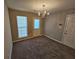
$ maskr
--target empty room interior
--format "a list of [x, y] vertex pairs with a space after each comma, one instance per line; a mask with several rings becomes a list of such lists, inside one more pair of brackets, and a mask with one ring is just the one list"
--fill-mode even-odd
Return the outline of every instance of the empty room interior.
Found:
[[5, 0], [4, 3], [4, 59], [75, 59], [75, 0]]

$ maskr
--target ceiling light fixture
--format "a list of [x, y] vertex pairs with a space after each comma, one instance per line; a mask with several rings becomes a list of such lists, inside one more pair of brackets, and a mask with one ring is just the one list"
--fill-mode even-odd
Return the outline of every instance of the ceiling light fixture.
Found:
[[38, 11], [38, 16], [40, 16], [44, 17], [51, 14], [45, 9], [46, 7], [46, 5], [44, 3], [42, 6], [43, 10], [41, 11], [42, 12]]
[[42, 4], [42, 10], [38, 10], [38, 16], [44, 17], [50, 15], [49, 11], [47, 9], [46, 2], [45, 4], [46, 0], [41, 0]]

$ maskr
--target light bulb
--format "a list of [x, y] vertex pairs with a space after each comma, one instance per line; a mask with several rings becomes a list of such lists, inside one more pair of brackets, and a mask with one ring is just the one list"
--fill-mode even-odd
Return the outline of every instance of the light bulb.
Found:
[[46, 11], [44, 11], [44, 14], [46, 14]]
[[38, 16], [40, 16], [40, 12], [38, 12]]
[[50, 15], [49, 11], [47, 14], [48, 15]]

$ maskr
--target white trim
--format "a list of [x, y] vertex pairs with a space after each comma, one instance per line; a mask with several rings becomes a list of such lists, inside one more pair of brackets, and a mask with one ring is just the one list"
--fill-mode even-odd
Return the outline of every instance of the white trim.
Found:
[[60, 40], [59, 42], [58, 40], [47, 35], [43, 35], [51, 39], [52, 40], [56, 41], [63, 44]]
[[[21, 41], [26, 40], [37, 37], [39, 36], [33, 36], [34, 37], [30, 37], [18, 40], [13, 41], [13, 43]], [[39, 35], [40, 36], [43, 36], [41, 35], [43, 34]]]
[[11, 47], [11, 49], [9, 59], [11, 59], [12, 54], [13, 44], [12, 42]]
[[58, 41], [58, 40], [51, 37], [47, 35], [43, 35], [51, 39], [52, 40], [53, 40], [59, 43], [69, 47], [74, 49], [74, 48], [65, 44], [61, 41]]
[[[58, 41], [58, 40], [47, 35], [41, 34], [42, 35], [38, 35], [40, 36], [44, 35], [45, 36], [52, 40], [53, 40], [59, 43], [69, 47], [74, 49], [74, 48], [69, 46], [65, 44], [61, 41]], [[26, 40], [37, 37], [39, 36], [32, 36], [34, 37], [30, 37], [26, 39], [25, 37], [25, 39], [21, 39], [19, 40], [13, 41], [13, 43], [21, 41]]]

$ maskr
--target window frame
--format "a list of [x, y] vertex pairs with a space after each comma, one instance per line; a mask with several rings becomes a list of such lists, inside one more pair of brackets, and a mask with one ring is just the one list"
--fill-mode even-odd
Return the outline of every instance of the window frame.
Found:
[[[20, 38], [24, 38], [28, 37], [28, 17], [26, 16], [21, 15], [17, 15], [16, 17], [17, 29], [17, 37]], [[19, 37], [18, 27], [17, 18], [19, 16], [26, 17], [26, 36], [24, 36], [22, 37], [23, 36]]]
[[[36, 30], [40, 29], [40, 24], [40, 19], [36, 18], [34, 20], [34, 29]], [[35, 28], [35, 20], [39, 20], [39, 26], [38, 24], [39, 27], [37, 28]]]

